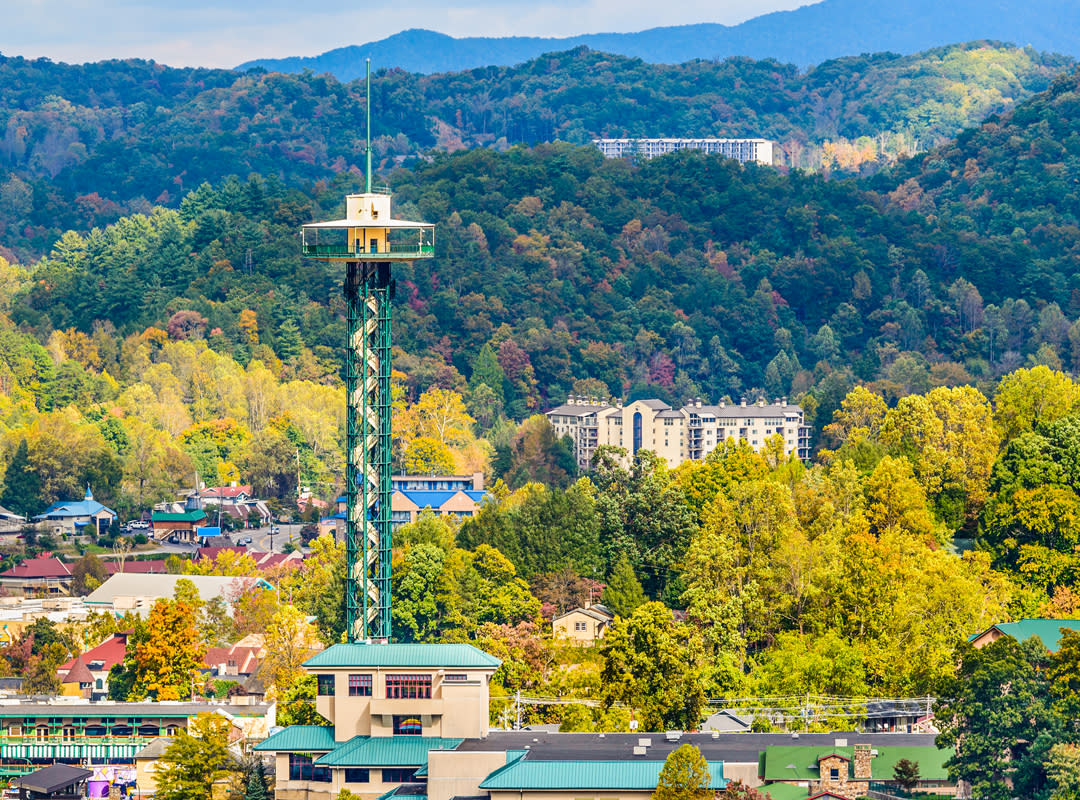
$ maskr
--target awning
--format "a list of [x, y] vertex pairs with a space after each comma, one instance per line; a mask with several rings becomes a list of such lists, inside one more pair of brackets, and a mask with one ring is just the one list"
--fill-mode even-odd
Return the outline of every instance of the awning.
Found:
[[63, 764], [54, 764], [12, 781], [11, 786], [17, 786], [45, 794], [50, 794], [79, 782], [87, 779], [93, 775], [93, 771]]

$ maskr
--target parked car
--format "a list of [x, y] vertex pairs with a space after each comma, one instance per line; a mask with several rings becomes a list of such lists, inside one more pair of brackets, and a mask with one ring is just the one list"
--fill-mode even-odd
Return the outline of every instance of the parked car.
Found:
[[133, 520], [126, 523], [126, 527], [130, 530], [147, 530], [151, 528], [151, 522], [144, 520]]
[[238, 545], [251, 545], [253, 541], [252, 537], [247, 536], [240, 538], [237, 542]]

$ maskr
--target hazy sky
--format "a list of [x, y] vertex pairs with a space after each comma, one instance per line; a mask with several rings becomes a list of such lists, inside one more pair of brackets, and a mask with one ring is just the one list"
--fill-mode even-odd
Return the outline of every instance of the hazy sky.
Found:
[[736, 23], [769, 11], [792, 9], [818, 0], [712, 0], [706, 3], [689, 0], [540, 0], [408, 0], [367, 4], [356, 0], [332, 3], [322, 0], [89, 0], [0, 0], [4, 18], [0, 38], [0, 53], [75, 62], [128, 57], [151, 58], [170, 65], [232, 66], [254, 58], [317, 54], [336, 47], [380, 39], [407, 28], [426, 28], [457, 36], [482, 35], [526, 35], [559, 36], [609, 31], [634, 31], [652, 27], [700, 22]]

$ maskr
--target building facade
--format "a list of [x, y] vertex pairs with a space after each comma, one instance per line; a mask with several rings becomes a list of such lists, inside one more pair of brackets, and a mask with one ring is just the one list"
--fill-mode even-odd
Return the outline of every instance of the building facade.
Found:
[[761, 138], [742, 139], [699, 138], [624, 138], [620, 139], [596, 139], [592, 142], [606, 157], [613, 158], [638, 156], [648, 158], [687, 149], [699, 150], [712, 154], [716, 154], [745, 163], [752, 162], [768, 165], [773, 165], [774, 151], [773, 142]]
[[702, 460], [724, 441], [745, 442], [756, 451], [762, 450], [770, 437], [780, 435], [786, 453], [807, 461], [810, 456], [810, 428], [804, 424], [804, 414], [800, 406], [788, 403], [786, 397], [769, 404], [762, 399], [755, 403], [705, 405], [698, 399], [677, 409], [657, 399], [638, 400], [625, 405], [612, 405], [593, 399], [571, 396], [566, 403], [546, 413], [557, 435], [571, 437], [575, 457], [580, 468], [587, 471], [598, 447], [608, 445], [623, 448], [631, 459], [639, 450], [649, 450], [665, 459], [669, 467], [674, 468], [689, 460]]

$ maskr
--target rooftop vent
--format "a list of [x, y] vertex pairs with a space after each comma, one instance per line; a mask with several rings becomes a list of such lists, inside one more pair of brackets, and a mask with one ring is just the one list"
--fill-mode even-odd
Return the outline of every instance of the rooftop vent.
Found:
[[847, 738], [838, 738], [834, 740], [834, 747], [847, 747]]
[[651, 747], [651, 738], [638, 738], [638, 747]]
[[667, 741], [672, 742], [678, 741], [681, 739], [682, 733], [678, 731], [667, 731], [665, 736]]
[[635, 746], [633, 749], [633, 756], [646, 756], [646, 747], [642, 746]]

